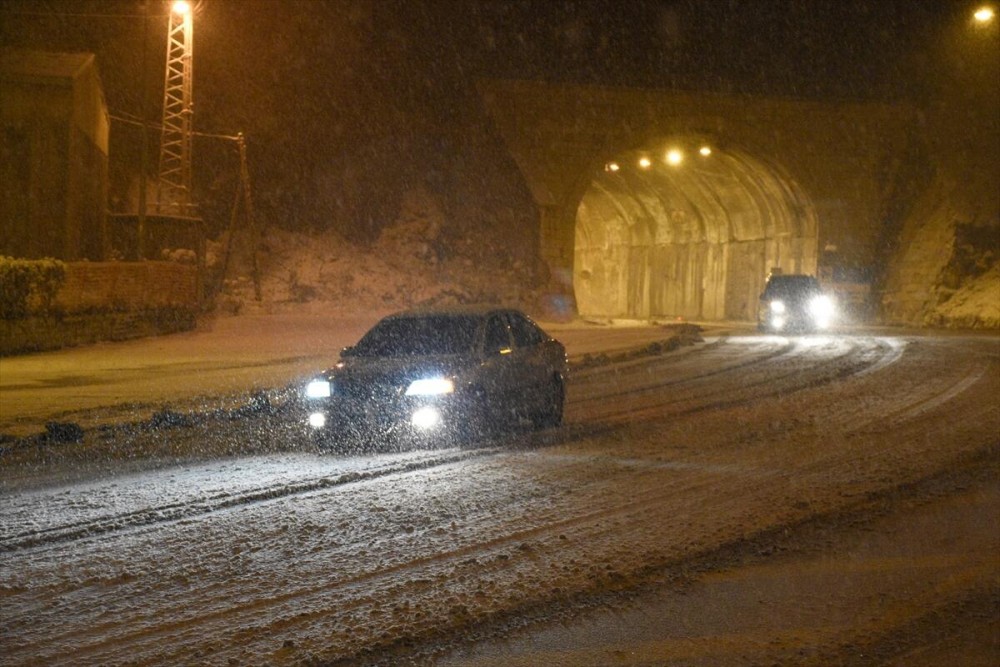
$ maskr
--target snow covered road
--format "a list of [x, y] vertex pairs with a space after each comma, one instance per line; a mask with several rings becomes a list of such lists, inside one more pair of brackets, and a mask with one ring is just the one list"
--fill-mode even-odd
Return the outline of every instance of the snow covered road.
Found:
[[435, 650], [485, 627], [504, 628], [640, 585], [668, 570], [825, 513], [844, 510], [876, 493], [906, 486], [974, 457], [996, 458], [1000, 428], [1000, 341], [995, 337], [907, 338], [845, 335], [792, 338], [750, 335], [722, 337], [671, 353], [596, 364], [576, 371], [568, 387], [567, 425], [555, 431], [518, 434], [476, 446], [395, 454], [323, 456], [305, 452], [239, 457], [107, 476], [80, 483], [9, 487], [0, 499], [0, 664], [295, 664], [432, 662]]

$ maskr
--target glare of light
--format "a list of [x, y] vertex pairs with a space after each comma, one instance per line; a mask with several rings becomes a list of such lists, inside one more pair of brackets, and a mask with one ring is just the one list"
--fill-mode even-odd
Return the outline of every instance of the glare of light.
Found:
[[682, 163], [684, 158], [683, 154], [680, 150], [676, 149], [671, 149], [666, 156], [666, 160], [669, 164], [674, 166], [678, 165]]
[[615, 172], [619, 171], [620, 167], [618, 163], [614, 162], [610, 162], [605, 165], [605, 171], [610, 172]]
[[441, 420], [441, 414], [436, 408], [429, 406], [425, 406], [415, 411], [411, 417], [411, 424], [415, 427], [424, 430], [431, 429], [437, 426]]
[[319, 429], [324, 427], [326, 423], [326, 418], [325, 414], [320, 412], [316, 412], [309, 415], [308, 420], [309, 425], [314, 428]]
[[638, 163], [641, 168], [646, 169], [650, 168], [651, 164], [651, 160], [647, 157], [640, 158]]
[[707, 145], [702, 145], [699, 150], [700, 155], [707, 157], [711, 155], [712, 151], [711, 147]]
[[410, 383], [405, 393], [408, 396], [423, 396], [449, 394], [454, 391], [454, 384], [452, 380], [445, 378], [430, 378], [416, 380]]
[[980, 7], [974, 14], [975, 20], [980, 23], [985, 23], [990, 22], [994, 18], [995, 14], [994, 10], [990, 7]]
[[782, 314], [786, 312], [786, 308], [785, 303], [779, 300], [773, 300], [770, 304], [770, 309], [772, 313], [778, 314]]
[[325, 380], [313, 380], [306, 386], [306, 396], [309, 398], [325, 398], [331, 396], [330, 383]]
[[809, 306], [810, 312], [816, 324], [820, 328], [826, 328], [830, 325], [835, 312], [835, 306], [832, 299], [828, 296], [823, 295], [815, 297], [811, 300]]
[[172, 7], [172, 11], [177, 14], [182, 15], [186, 15], [190, 13], [191, 9], [189, 2], [182, 0], [178, 0], [173, 3]]
[[784, 328], [786, 321], [784, 317], [780, 316], [776, 316], [771, 318], [771, 328], [775, 330], [780, 330]]

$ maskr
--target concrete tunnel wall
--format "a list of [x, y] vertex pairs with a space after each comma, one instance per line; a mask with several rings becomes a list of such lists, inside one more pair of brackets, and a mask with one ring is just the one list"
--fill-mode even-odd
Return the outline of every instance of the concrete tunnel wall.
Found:
[[817, 219], [815, 210], [800, 188], [778, 169], [738, 149], [714, 150], [707, 156], [698, 155], [697, 148], [711, 143], [693, 138], [687, 141], [675, 139], [664, 145], [688, 146], [683, 163], [671, 166], [654, 157], [647, 169], [636, 166], [643, 152], [633, 151], [611, 160], [617, 169], [600, 171], [582, 197], [576, 215], [573, 282], [578, 312], [583, 315], [636, 318], [677, 317], [714, 320], [746, 320], [755, 318], [757, 298], [772, 267], [795, 273], [815, 273], [817, 260]]

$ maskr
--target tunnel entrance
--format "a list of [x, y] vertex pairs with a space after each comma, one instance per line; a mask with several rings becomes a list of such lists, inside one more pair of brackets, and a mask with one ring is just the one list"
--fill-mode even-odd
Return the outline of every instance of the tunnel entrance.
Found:
[[691, 136], [658, 142], [655, 150], [630, 150], [616, 155], [597, 170], [576, 211], [573, 281], [578, 311], [583, 316], [650, 319], [752, 320], [767, 272], [777, 267], [788, 273], [815, 273], [817, 260], [817, 216], [813, 203], [783, 170], [738, 147], [723, 147], [705, 138]]

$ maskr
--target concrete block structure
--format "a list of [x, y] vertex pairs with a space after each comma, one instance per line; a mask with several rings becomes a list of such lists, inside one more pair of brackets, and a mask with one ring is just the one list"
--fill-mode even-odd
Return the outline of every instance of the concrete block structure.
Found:
[[0, 52], [0, 255], [28, 258], [50, 257], [66, 261], [106, 259], [109, 249], [106, 219], [108, 168], [109, 118], [95, 56], [87, 53], [58, 53], [7, 50]]

